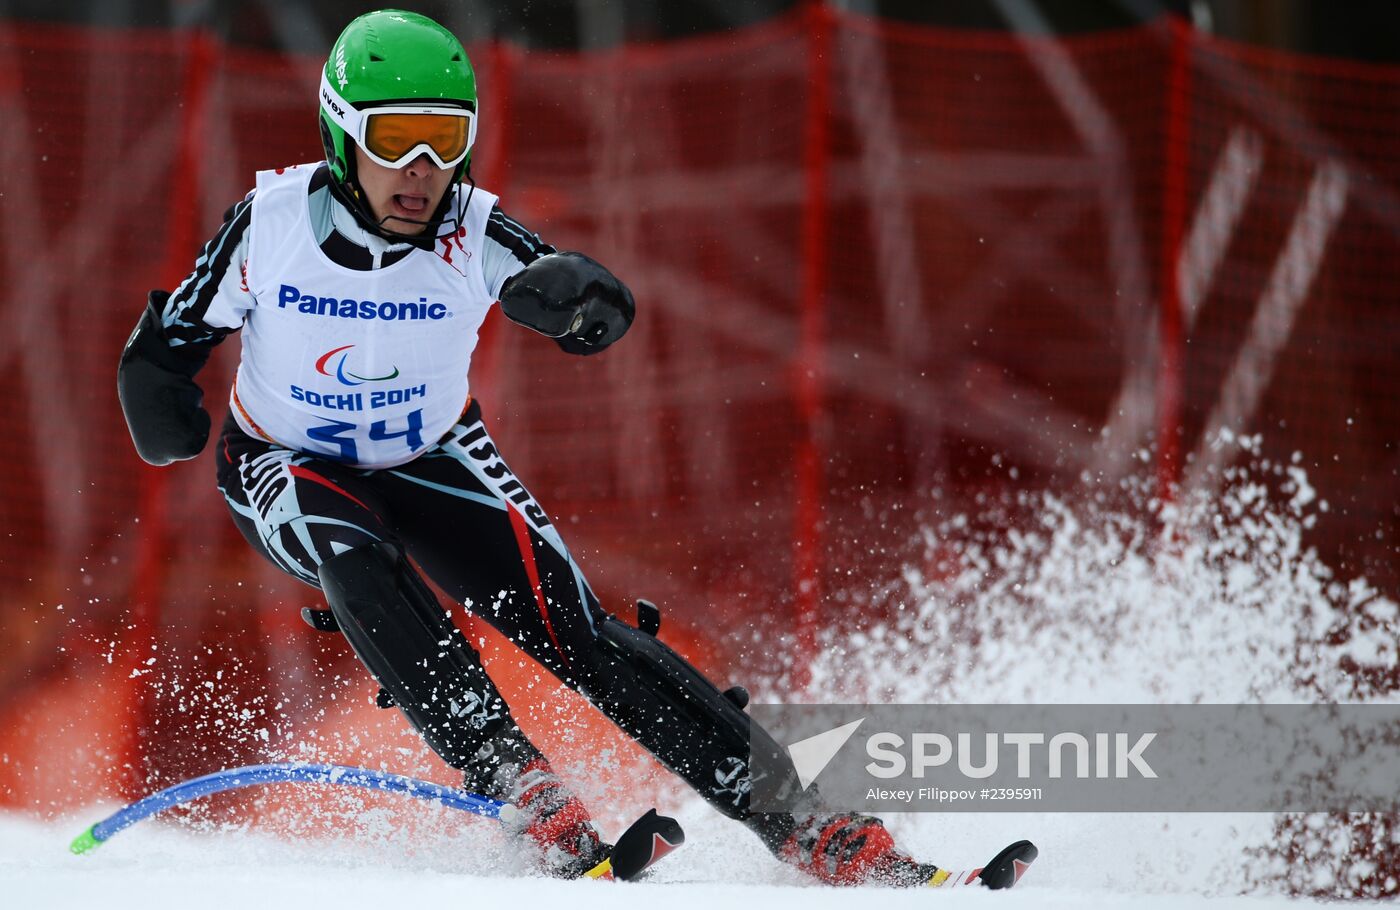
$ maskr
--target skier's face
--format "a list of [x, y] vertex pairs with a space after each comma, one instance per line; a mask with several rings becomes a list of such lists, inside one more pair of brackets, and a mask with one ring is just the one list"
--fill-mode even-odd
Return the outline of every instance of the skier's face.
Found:
[[355, 149], [358, 180], [374, 217], [388, 230], [407, 235], [421, 234], [451, 181], [453, 169], [438, 168], [425, 152], [403, 167], [396, 169], [380, 165], [370, 160], [357, 145]]

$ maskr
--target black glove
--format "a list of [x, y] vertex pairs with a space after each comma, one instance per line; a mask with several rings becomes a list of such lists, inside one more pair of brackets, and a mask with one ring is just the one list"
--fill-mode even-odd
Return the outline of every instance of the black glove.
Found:
[[587, 256], [577, 252], [561, 252], [542, 256], [510, 279], [503, 288], [500, 300], [503, 311], [509, 319], [555, 339], [565, 352], [585, 355], [599, 352], [621, 338], [635, 318], [635, 303], [629, 290], [603, 266]]
[[204, 362], [204, 357], [183, 357], [170, 348], [162, 328], [160, 314], [169, 295], [166, 291], [151, 291], [145, 310], [123, 351], [118, 372], [118, 394], [128, 427], [140, 458], [153, 465], [163, 465], [197, 456], [208, 441], [211, 418], [202, 407], [202, 390], [191, 379]]

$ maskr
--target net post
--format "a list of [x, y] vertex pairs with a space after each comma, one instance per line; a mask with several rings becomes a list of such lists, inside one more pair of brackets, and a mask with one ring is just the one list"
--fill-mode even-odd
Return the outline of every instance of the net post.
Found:
[[1162, 231], [1157, 392], [1157, 490], [1163, 503], [1172, 499], [1181, 471], [1184, 335], [1182, 289], [1180, 272], [1188, 206], [1189, 182], [1191, 78], [1190, 65], [1191, 25], [1168, 15], [1165, 27], [1168, 33], [1168, 68], [1166, 85], [1163, 161]]
[[806, 7], [807, 41], [807, 84], [802, 155], [803, 185], [801, 224], [801, 282], [798, 354], [794, 364], [794, 391], [802, 430], [796, 454], [793, 547], [793, 600], [796, 646], [792, 666], [793, 684], [803, 687], [807, 682], [808, 666], [816, 651], [816, 627], [821, 597], [821, 555], [824, 540], [822, 495], [828, 418], [824, 413], [826, 336], [827, 257], [830, 237], [828, 183], [830, 165], [831, 51], [834, 18], [829, 6], [815, 1]]

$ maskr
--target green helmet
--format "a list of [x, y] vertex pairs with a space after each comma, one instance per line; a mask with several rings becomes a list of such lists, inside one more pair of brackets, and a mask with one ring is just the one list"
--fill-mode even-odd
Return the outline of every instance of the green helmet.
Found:
[[[346, 130], [347, 120], [358, 122], [358, 111], [383, 105], [413, 105], [467, 109], [475, 115], [477, 107], [476, 78], [465, 50], [455, 36], [437, 22], [414, 12], [390, 9], [371, 12], [354, 19], [337, 38], [323, 70], [319, 118], [321, 138], [333, 185], [353, 202], [362, 204], [355, 177], [354, 132]], [[461, 180], [470, 162], [470, 148], [454, 174], [454, 184]], [[356, 110], [348, 114], [339, 108], [344, 102]]]

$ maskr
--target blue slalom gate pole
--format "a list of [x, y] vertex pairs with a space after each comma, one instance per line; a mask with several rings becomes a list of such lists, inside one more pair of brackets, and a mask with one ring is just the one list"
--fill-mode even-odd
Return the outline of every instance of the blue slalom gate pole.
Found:
[[76, 854], [86, 853], [121, 831], [168, 808], [211, 794], [266, 784], [289, 782], [344, 786], [398, 793], [490, 818], [502, 819], [515, 811], [509, 804], [407, 776], [358, 767], [320, 764], [281, 763], [248, 766], [224, 770], [188, 780], [153, 793], [99, 821], [72, 841], [69, 849]]

